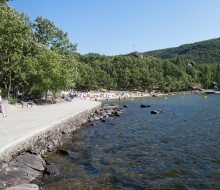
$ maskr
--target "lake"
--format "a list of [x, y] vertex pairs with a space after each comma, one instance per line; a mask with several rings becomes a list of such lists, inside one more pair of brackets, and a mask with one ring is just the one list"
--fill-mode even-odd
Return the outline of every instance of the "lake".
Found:
[[[174, 189], [183, 190], [187, 189], [191, 190], [200, 189], [215, 190], [220, 189], [220, 94], [210, 94], [206, 99], [201, 95], [171, 96], [156, 98], [147, 98], [143, 100], [128, 100], [117, 102], [120, 106], [127, 104], [129, 108], [124, 108], [125, 112], [121, 117], [113, 117], [103, 122], [96, 122], [94, 126], [86, 126], [73, 135], [73, 138], [66, 144], [61, 147], [62, 149], [69, 150], [70, 154], [66, 156], [61, 155], [55, 152], [49, 155], [47, 159], [56, 164], [60, 167], [61, 174], [53, 178], [49, 178], [40, 185], [45, 190], [67, 190], [65, 189], [84, 190], [90, 189], [99, 190], [115, 190], [119, 189], [128, 190], [166, 190]], [[150, 114], [151, 110], [161, 109], [165, 112], [156, 115]], [[140, 108], [140, 104], [148, 104], [152, 106], [148, 108]]]

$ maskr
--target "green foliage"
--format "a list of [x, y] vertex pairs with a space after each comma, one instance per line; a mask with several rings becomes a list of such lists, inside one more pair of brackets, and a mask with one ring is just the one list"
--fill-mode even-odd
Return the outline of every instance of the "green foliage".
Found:
[[220, 90], [220, 64], [217, 64], [217, 66], [215, 70], [214, 78], [215, 82], [217, 85], [218, 90]]
[[44, 90], [44, 92], [50, 90], [55, 92], [62, 89], [67, 89], [75, 86], [75, 82], [78, 76], [74, 54], [76, 49], [76, 45], [71, 43], [68, 38], [67, 34], [55, 26], [51, 21], [37, 17], [35, 24], [31, 23], [27, 16], [16, 11], [5, 3], [0, 5], [0, 87], [6, 90], [7, 97], [11, 96], [16, 97], [18, 90], [24, 94], [34, 94], [40, 96]]
[[7, 5], [1, 5], [0, 8], [1, 9], [0, 14], [0, 53], [1, 57], [0, 62], [0, 80], [2, 81], [1, 85], [6, 88], [7, 93], [9, 96], [13, 83], [17, 83], [21, 82], [17, 79], [22, 79], [22, 72], [21, 67], [22, 69], [23, 61], [24, 57], [30, 53], [31, 41], [32, 39], [31, 26], [28, 19], [25, 14], [20, 14], [16, 11]]
[[198, 64], [194, 61], [189, 63], [188, 60], [182, 59], [181, 58], [168, 60], [155, 59], [143, 58], [133, 58], [129, 56], [116, 56], [108, 57], [103, 55], [95, 54], [89, 54], [78, 57], [78, 61], [82, 63], [79, 69], [79, 73], [81, 77], [81, 81], [78, 81], [76, 87], [79, 89], [93, 89], [96, 85], [96, 88], [101, 88], [123, 90], [143, 90], [141, 91], [162, 90], [168, 92], [172, 91], [189, 90], [199, 85], [198, 84], [204, 88], [211, 88], [214, 81], [218, 79], [217, 69], [215, 68], [220, 65], [212, 64], [214, 65], [206, 64]]
[[14, 98], [10, 98], [9, 101], [10, 104], [14, 105], [18, 103], [18, 99]]
[[0, 5], [3, 4], [8, 4], [6, 3], [13, 0], [0, 0]]
[[216, 38], [216, 39], [209, 40], [198, 42], [195, 43], [182, 45], [178, 47], [151, 51], [143, 53], [144, 56], [151, 56], [163, 59], [168, 59], [179, 58], [187, 60], [193, 60], [196, 62], [203, 64], [215, 64], [220, 63], [220, 56], [219, 58], [220, 50], [220, 38]]
[[37, 43], [43, 44], [52, 50], [60, 54], [66, 54], [71, 52], [72, 53], [76, 51], [76, 49], [77, 45], [72, 43], [69, 41], [67, 33], [63, 32], [64, 31], [60, 29], [55, 26], [53, 22], [47, 19], [45, 19], [41, 17], [37, 17], [34, 24], [33, 25], [34, 33], [34, 37]]

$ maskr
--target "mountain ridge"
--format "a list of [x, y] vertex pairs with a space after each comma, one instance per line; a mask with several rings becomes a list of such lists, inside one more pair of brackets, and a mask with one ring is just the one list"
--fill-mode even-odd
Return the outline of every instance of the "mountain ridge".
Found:
[[141, 53], [144, 57], [149, 56], [156, 57], [154, 58], [168, 59], [177, 58], [177, 57], [190, 60], [195, 61], [202, 64], [206, 63], [209, 64], [213, 64], [220, 63], [220, 36], [219, 38], [215, 38], [213, 39], [196, 42], [188, 44], [184, 44], [177, 47], [168, 48], [143, 52]]

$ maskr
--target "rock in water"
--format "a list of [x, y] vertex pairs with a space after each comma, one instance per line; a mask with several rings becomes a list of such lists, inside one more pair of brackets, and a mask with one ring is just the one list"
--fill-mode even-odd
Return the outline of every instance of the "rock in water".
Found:
[[60, 149], [59, 152], [60, 154], [66, 156], [64, 155], [69, 155], [69, 151], [68, 150]]
[[141, 106], [141, 108], [152, 107], [149, 105], [141, 104], [140, 108]]
[[153, 110], [152, 109], [151, 114], [158, 114], [162, 112], [164, 112], [164, 110], [160, 109], [156, 109], [158, 110]]
[[60, 175], [60, 167], [57, 165], [47, 165], [46, 168], [46, 173], [53, 177]]

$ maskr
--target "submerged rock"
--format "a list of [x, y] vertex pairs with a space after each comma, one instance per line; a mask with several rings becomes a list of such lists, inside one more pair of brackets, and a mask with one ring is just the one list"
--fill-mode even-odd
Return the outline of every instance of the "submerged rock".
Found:
[[141, 106], [141, 108], [152, 107], [149, 105], [141, 104], [140, 108]]
[[153, 110], [152, 109], [151, 114], [158, 114], [162, 112], [164, 112], [164, 110], [160, 109], [156, 109], [158, 110]]
[[69, 155], [69, 151], [68, 150], [60, 149], [59, 152], [61, 155]]
[[46, 167], [46, 171], [45, 172], [49, 175], [53, 177], [58, 176], [60, 173], [60, 167], [57, 165], [47, 165]]

